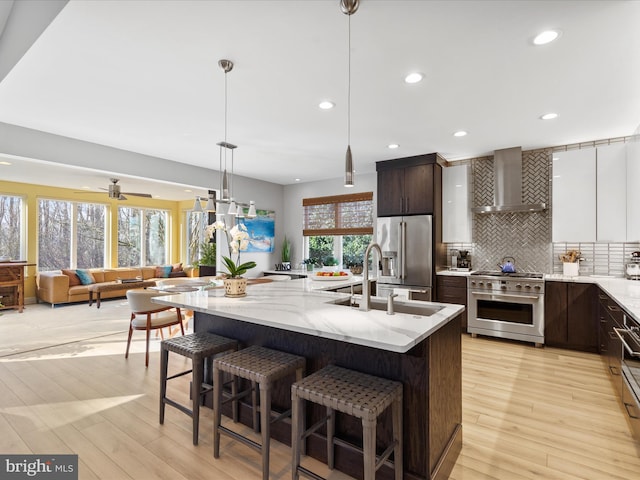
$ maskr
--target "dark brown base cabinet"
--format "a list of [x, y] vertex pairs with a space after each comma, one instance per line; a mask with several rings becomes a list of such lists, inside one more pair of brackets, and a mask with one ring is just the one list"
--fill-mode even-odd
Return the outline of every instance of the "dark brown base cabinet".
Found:
[[597, 296], [598, 288], [595, 284], [583, 283], [547, 281], [545, 285], [545, 344], [550, 346], [573, 349], [582, 351], [599, 352], [598, 329], [596, 322], [597, 314]]
[[467, 300], [467, 276], [438, 275], [436, 279], [436, 302], [464, 305], [466, 310], [461, 315], [461, 330], [466, 333], [467, 331], [467, 311], [466, 309], [468, 305]]

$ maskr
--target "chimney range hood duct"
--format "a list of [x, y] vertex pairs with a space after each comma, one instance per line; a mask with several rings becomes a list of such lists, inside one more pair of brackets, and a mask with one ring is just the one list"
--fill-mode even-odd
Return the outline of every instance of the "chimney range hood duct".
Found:
[[494, 151], [494, 205], [473, 207], [471, 212], [478, 213], [526, 212], [541, 211], [546, 209], [546, 203], [532, 204], [523, 204], [522, 199], [522, 152], [521, 147], [515, 147]]

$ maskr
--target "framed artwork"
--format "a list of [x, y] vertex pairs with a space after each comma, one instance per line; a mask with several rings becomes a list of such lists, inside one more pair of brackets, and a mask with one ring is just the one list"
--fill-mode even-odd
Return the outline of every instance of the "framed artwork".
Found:
[[[260, 252], [271, 253], [274, 251], [275, 235], [275, 212], [273, 211], [256, 209], [257, 216], [251, 219], [246, 217], [239, 220], [247, 229], [249, 236], [249, 245], [246, 252]], [[243, 208], [245, 215], [247, 214], [249, 208]]]

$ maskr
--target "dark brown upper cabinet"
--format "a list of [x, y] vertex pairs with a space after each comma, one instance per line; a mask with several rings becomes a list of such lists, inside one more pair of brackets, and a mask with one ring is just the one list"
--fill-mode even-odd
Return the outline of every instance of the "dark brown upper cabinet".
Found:
[[436, 162], [436, 153], [383, 161], [376, 163], [377, 177], [377, 217], [407, 215], [434, 214], [434, 198], [438, 190], [434, 182], [434, 178], [440, 178], [435, 169], [441, 168]]

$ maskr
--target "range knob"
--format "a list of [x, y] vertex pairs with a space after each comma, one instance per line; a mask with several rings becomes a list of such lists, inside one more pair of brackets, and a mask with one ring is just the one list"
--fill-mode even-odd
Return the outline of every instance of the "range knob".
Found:
[[480, 281], [478, 284], [479, 286], [483, 286], [484, 284], [484, 282]]
[[516, 284], [516, 288], [519, 289], [523, 288], [522, 287], [522, 285], [520, 284]]
[[531, 289], [531, 285], [527, 285], [529, 284], [525, 285], [525, 289]]
[[507, 286], [505, 285], [501, 285], [501, 289], [504, 290], [508, 289], [507, 288]]
[[540, 285], [536, 285], [535, 284], [534, 289], [539, 290], [541, 289], [541, 286]]
[[473, 280], [469, 283], [473, 286], [477, 285], [475, 284], [477, 283]]
[[492, 287], [492, 283], [488, 282], [490, 283], [487, 283], [487, 288], [488, 288]]

